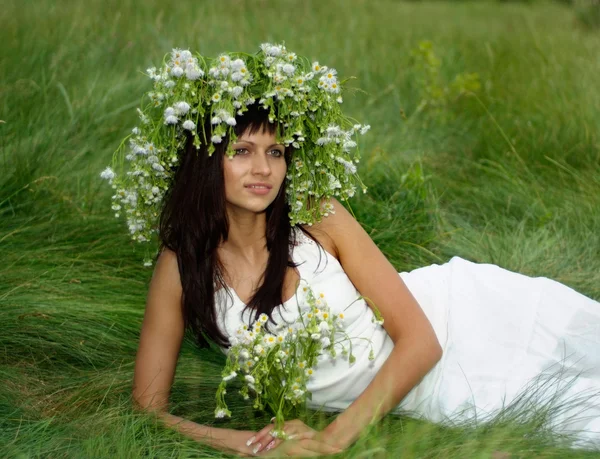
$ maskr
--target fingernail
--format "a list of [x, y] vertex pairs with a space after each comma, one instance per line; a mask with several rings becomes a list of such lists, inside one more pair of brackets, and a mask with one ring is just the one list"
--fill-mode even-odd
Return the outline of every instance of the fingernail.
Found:
[[256, 437], [254, 436], [250, 438], [246, 443], [247, 446], [251, 446], [251, 444], [255, 441]]
[[261, 447], [261, 443], [258, 443], [254, 449], [253, 450], [254, 455], [255, 453], [256, 455], [258, 451], [259, 451]]
[[271, 449], [274, 444], [274, 440], [273, 440], [266, 446], [265, 450], [267, 451]]
[[276, 417], [272, 417], [270, 421], [271, 423], [275, 421], [276, 419]]

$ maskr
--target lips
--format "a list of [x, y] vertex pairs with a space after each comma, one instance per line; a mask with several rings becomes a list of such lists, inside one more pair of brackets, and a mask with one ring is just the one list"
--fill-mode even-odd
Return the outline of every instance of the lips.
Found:
[[244, 187], [251, 188], [264, 188], [271, 189], [272, 187], [271, 185], [264, 183], [254, 183], [252, 184], [247, 185]]

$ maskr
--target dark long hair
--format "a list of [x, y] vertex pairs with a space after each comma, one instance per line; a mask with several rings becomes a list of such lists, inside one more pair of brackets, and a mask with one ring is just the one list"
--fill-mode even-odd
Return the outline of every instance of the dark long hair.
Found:
[[[192, 136], [188, 138], [172, 183], [164, 198], [159, 223], [160, 253], [165, 247], [176, 253], [183, 292], [182, 307], [186, 328], [192, 332], [200, 348], [209, 346], [209, 340], [222, 347], [229, 347], [230, 343], [218, 326], [215, 293], [220, 287], [229, 293], [223, 277], [224, 269], [217, 255], [217, 248], [222, 241], [228, 241], [229, 223], [227, 217], [223, 170], [223, 160], [229, 141], [226, 136], [209, 158], [201, 126], [198, 126], [201, 143], [199, 150], [194, 146]], [[286, 200], [285, 179], [278, 194], [266, 211], [266, 244], [269, 255], [262, 283], [246, 307], [255, 311], [255, 319], [263, 312], [271, 318], [273, 309], [284, 302], [283, 293], [283, 283], [288, 266], [296, 269], [297, 265], [292, 261], [290, 250], [296, 242], [288, 216], [290, 210]], [[252, 134], [261, 129], [274, 135], [279, 126], [268, 122], [268, 112], [253, 103], [243, 115], [236, 117], [235, 131], [237, 136], [245, 132]], [[211, 127], [210, 120], [207, 115], [203, 121], [206, 138], [210, 139]], [[284, 154], [286, 165], [290, 164], [293, 151], [291, 147], [287, 147]], [[316, 240], [300, 227], [311, 239]]]

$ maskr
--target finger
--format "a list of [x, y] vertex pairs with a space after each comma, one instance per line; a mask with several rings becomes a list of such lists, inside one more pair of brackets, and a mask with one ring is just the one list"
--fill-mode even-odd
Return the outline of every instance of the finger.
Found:
[[281, 444], [282, 440], [275, 438], [274, 438], [264, 447], [263, 452], [266, 453], [271, 450], [274, 449], [275, 449]]
[[[269, 443], [273, 438], [270, 433], [273, 429], [273, 425], [269, 424], [262, 429], [254, 436], [248, 440], [247, 445], [253, 448], [255, 454], [262, 449], [262, 447]], [[260, 443], [260, 445], [257, 449], [257, 447]]]

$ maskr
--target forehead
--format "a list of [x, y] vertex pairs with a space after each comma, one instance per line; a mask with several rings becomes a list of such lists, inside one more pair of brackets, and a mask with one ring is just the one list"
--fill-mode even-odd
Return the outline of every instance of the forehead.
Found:
[[272, 143], [276, 143], [276, 138], [275, 133], [270, 131], [269, 129], [264, 126], [262, 126], [257, 129], [247, 129], [238, 135], [238, 141], [251, 141], [256, 143], [260, 142], [261, 143], [265, 142]]

